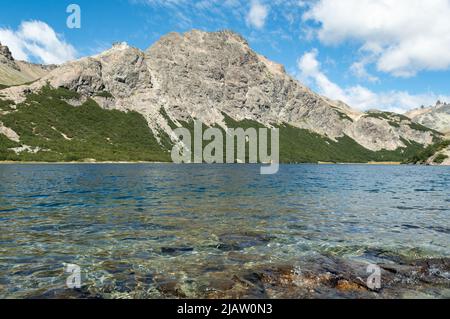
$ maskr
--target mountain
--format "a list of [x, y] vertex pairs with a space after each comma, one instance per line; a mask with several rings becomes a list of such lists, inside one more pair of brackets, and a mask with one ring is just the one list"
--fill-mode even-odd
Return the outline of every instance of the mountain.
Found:
[[14, 59], [8, 47], [6, 46], [2, 46], [0, 42], [0, 87], [4, 86], [18, 85], [31, 82], [36, 80], [44, 76], [50, 71], [56, 67], [52, 65], [44, 65], [34, 64], [23, 61], [18, 61]]
[[[172, 130], [180, 126], [192, 128], [192, 119], [200, 119], [205, 125], [220, 127], [280, 127], [281, 160], [285, 162], [315, 162], [319, 161], [342, 162], [401, 161], [439, 140], [440, 134], [412, 121], [405, 116], [386, 112], [360, 112], [338, 101], [332, 101], [313, 92], [286, 73], [283, 67], [254, 52], [240, 35], [230, 31], [208, 33], [196, 30], [183, 34], [169, 33], [145, 51], [118, 42], [111, 49], [100, 54], [61, 65], [32, 84], [1, 89], [3, 112], [0, 118], [3, 129], [13, 131], [19, 139], [15, 141], [3, 134], [3, 159], [61, 160], [76, 159], [117, 160], [167, 160], [167, 155], [176, 139]], [[134, 130], [140, 132], [138, 137], [133, 135]]]
[[415, 164], [438, 165], [450, 165], [450, 140], [444, 140], [429, 146], [422, 151], [416, 154], [410, 158], [405, 161], [406, 163]]
[[421, 108], [410, 111], [406, 115], [410, 118], [415, 122], [431, 128], [441, 132], [445, 134], [450, 134], [450, 104], [444, 103], [438, 101], [435, 106], [433, 106], [426, 108]]

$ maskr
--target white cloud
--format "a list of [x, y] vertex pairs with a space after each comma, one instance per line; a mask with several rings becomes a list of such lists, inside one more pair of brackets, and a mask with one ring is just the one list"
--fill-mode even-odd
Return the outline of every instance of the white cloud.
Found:
[[369, 63], [370, 65], [370, 59], [364, 58], [362, 60], [354, 62], [351, 66], [349, 70], [353, 73], [352, 74], [361, 79], [366, 80], [373, 83], [378, 82], [379, 82], [379, 78], [369, 73], [366, 68]]
[[450, 68], [450, 0], [338, 0], [319, 0], [311, 3], [303, 18], [306, 22], [310, 20], [320, 23], [317, 33], [318, 38], [325, 44], [337, 44], [350, 40], [355, 40], [361, 43], [361, 49], [371, 54], [375, 54], [377, 58], [375, 62], [378, 70], [400, 77], [410, 77], [423, 70], [445, 70]]
[[35, 59], [39, 62], [46, 64], [59, 64], [76, 58], [77, 53], [73, 46], [64, 41], [50, 26], [43, 22], [39, 21], [28, 21], [22, 22], [17, 31], [5, 28], [0, 28], [0, 42], [9, 47], [15, 59], [30, 61]]
[[22, 60], [27, 60], [28, 56], [22, 44], [22, 41], [16, 35], [14, 31], [8, 29], [4, 29], [0, 28], [0, 42], [4, 45], [8, 46], [15, 59]]
[[247, 15], [246, 20], [247, 24], [256, 28], [259, 29], [263, 28], [266, 22], [269, 12], [269, 7], [265, 5], [264, 5], [258, 0], [252, 0], [250, 10]]
[[411, 109], [416, 108], [422, 105], [433, 105], [439, 99], [445, 101], [450, 101], [450, 96], [445, 96], [437, 95], [431, 92], [413, 95], [404, 91], [392, 91], [376, 93], [365, 87], [359, 85], [343, 88], [331, 81], [321, 68], [321, 64], [317, 59], [318, 51], [315, 49], [306, 53], [298, 59], [299, 79], [304, 82], [317, 88], [320, 94], [332, 99], [342, 101], [353, 107], [355, 107], [361, 110], [378, 109], [402, 113]]

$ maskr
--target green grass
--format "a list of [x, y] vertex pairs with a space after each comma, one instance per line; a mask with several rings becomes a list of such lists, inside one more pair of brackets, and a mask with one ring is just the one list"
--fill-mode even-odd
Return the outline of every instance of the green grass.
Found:
[[[227, 115], [228, 114], [223, 113], [227, 127], [231, 129], [236, 128], [241, 128], [245, 130], [249, 128], [254, 128], [256, 129], [265, 127], [263, 125], [255, 121], [247, 120], [240, 121], [236, 121]], [[193, 151], [194, 145], [194, 119], [187, 121], [178, 121], [182, 127], [187, 129], [190, 133], [191, 137], [191, 146]], [[217, 125], [212, 126], [218, 129], [222, 132], [223, 142], [223, 163], [227, 162], [226, 153], [226, 133], [224, 129]], [[165, 117], [172, 129], [179, 127], [173, 123], [170, 119], [165, 111], [161, 110], [161, 114]], [[246, 142], [246, 147], [245, 160], [248, 164], [249, 160], [249, 144], [250, 143]], [[237, 160], [237, 139], [235, 136], [234, 157], [235, 163]], [[202, 149], [211, 142], [212, 141], [202, 141]], [[208, 127], [203, 124], [202, 127], [203, 133]], [[194, 154], [191, 155], [191, 161], [194, 161]], [[270, 139], [270, 133], [268, 138]]]
[[[103, 109], [92, 99], [87, 100], [83, 105], [76, 107], [70, 105], [65, 101], [80, 98], [79, 94], [63, 88], [54, 89], [46, 85], [38, 94], [29, 94], [24, 102], [16, 106], [16, 111], [9, 107], [13, 102], [0, 100], [0, 109], [10, 110], [9, 114], [0, 115], [0, 121], [20, 135], [20, 144], [11, 141], [0, 134], [0, 160], [33, 161], [82, 161], [88, 159], [94, 159], [98, 161], [171, 161], [170, 153], [173, 143], [167, 134], [160, 131], [157, 139], [149, 128], [144, 117], [136, 112], [125, 112]], [[273, 126], [280, 128], [280, 161], [286, 163], [337, 162], [400, 161], [411, 158], [424, 150], [421, 145], [403, 140], [407, 147], [394, 151], [386, 151], [374, 152], [366, 149], [348, 136], [341, 137], [335, 141], [315, 133], [286, 124]], [[263, 124], [250, 120], [237, 121], [224, 114], [226, 125], [231, 128], [263, 128]], [[42, 149], [37, 154], [31, 154], [26, 152], [16, 155], [10, 148], [26, 145]], [[193, 140], [194, 120], [184, 121], [178, 121], [180, 125], [190, 130]], [[160, 112], [173, 130], [178, 126], [169, 117], [163, 107]], [[379, 116], [391, 119], [395, 115], [375, 113]], [[219, 127], [225, 137], [224, 129]], [[202, 142], [204, 146], [210, 142]], [[246, 159], [248, 162], [248, 146]]]
[[163, 108], [161, 108], [160, 111], [160, 113], [164, 118], [165, 119], [172, 130], [177, 128], [178, 127], [171, 119], [168, 115], [165, 109]]
[[337, 113], [338, 113], [339, 117], [343, 120], [347, 120], [351, 122], [354, 122], [353, 119], [343, 112], [336, 108], [334, 108]]
[[445, 141], [440, 141], [434, 144], [429, 146], [423, 150], [406, 159], [404, 163], [411, 164], [420, 164], [424, 163], [431, 157], [435, 155], [435, 154], [449, 146], [450, 146], [450, 141], [448, 140], [443, 140]]
[[388, 113], [386, 112], [367, 112], [365, 116], [368, 117], [374, 118], [381, 119], [389, 120], [390, 118]]
[[99, 92], [95, 94], [95, 96], [100, 97], [108, 98], [112, 98], [114, 97], [111, 93], [106, 91], [101, 91], [103, 92]]
[[390, 161], [401, 162], [409, 154], [413, 154], [423, 148], [418, 144], [403, 141], [408, 147], [399, 149], [395, 151], [386, 151], [386, 150], [375, 152], [364, 148], [348, 136], [341, 137], [334, 141], [315, 133], [288, 125], [284, 125], [280, 127], [280, 156], [283, 162], [302, 163], [323, 161], [325, 162], [363, 163], [372, 161], [381, 162], [386, 162]]
[[[430, 131], [430, 128], [428, 128], [420, 124], [413, 122], [412, 121], [409, 125], [411, 128], [412, 129], [419, 131], [425, 132]], [[433, 132], [437, 133], [436, 131]]]
[[45, 86], [40, 93], [28, 95], [25, 102], [17, 106], [17, 111], [1, 116], [0, 120], [7, 126], [19, 134], [22, 144], [40, 148], [44, 150], [34, 154], [24, 153], [16, 155], [8, 151], [9, 146], [4, 143], [0, 144], [0, 157], [4, 160], [45, 161], [80, 161], [86, 159], [95, 159], [99, 161], [171, 161], [168, 151], [162, 148], [149, 128], [143, 116], [135, 112], [122, 112], [115, 110], [105, 110], [101, 108], [91, 99], [78, 107], [74, 107], [66, 103], [64, 99], [76, 98], [79, 94], [60, 88], [55, 90]]
[[389, 112], [385, 112], [379, 111], [381, 112], [377, 112], [371, 111], [373, 112], [369, 112], [364, 116], [368, 117], [387, 120], [390, 125], [399, 129], [401, 125], [400, 125], [402, 121], [405, 121], [410, 122], [409, 118], [403, 115], [395, 113]]
[[402, 120], [409, 121], [410, 121], [410, 119], [404, 115], [398, 114], [396, 113], [379, 111], [379, 112], [374, 111], [370, 111], [364, 116], [381, 119], [390, 120], [394, 119], [398, 121], [404, 121]]
[[387, 120], [391, 125], [396, 125], [394, 126], [399, 127], [401, 122], [404, 121], [410, 122], [411, 120], [407, 117], [404, 115], [390, 112], [386, 112], [378, 111], [380, 112], [371, 111], [373, 112], [369, 112], [364, 116], [374, 118]]
[[0, 90], [10, 87], [8, 85], [0, 84]]
[[0, 160], [6, 160], [15, 155], [16, 154], [8, 149], [18, 147], [21, 146], [17, 143], [8, 139], [5, 135], [1, 134], [0, 135]]
[[[295, 127], [288, 124], [274, 125], [280, 129], [280, 161], [286, 163], [308, 163], [321, 162], [365, 163], [371, 161], [385, 162], [388, 161], [399, 162], [423, 149], [422, 145], [403, 140], [406, 147], [391, 151], [386, 150], [375, 152], [366, 149], [349, 137], [345, 136], [334, 141], [311, 131]], [[241, 127], [245, 129], [250, 127], [259, 128], [264, 126], [256, 121], [246, 120], [238, 122], [233, 120], [229, 117], [225, 115], [226, 126], [233, 127]]]
[[0, 99], [0, 111], [7, 111], [12, 110], [11, 106], [15, 103], [14, 102], [10, 100], [6, 100]]
[[62, 100], [78, 99], [80, 98], [80, 94], [74, 91], [72, 91], [62, 87], [54, 89], [49, 85], [45, 85], [47, 86], [42, 87], [40, 92], [37, 94], [30, 94], [29, 96], [29, 100], [35, 101], [43, 101], [43, 99], [64, 99]]
[[448, 159], [448, 156], [444, 154], [440, 153], [442, 154], [438, 154], [434, 160], [434, 163], [441, 164], [447, 159]]
[[417, 123], [411, 121], [407, 116], [400, 114], [389, 112], [377, 112], [371, 111], [373, 112], [369, 112], [364, 116], [368, 117], [387, 120], [390, 125], [394, 127], [399, 128], [402, 122], [406, 122], [408, 126], [412, 129], [423, 132], [430, 132], [440, 137], [442, 136], [442, 133], [429, 128]]

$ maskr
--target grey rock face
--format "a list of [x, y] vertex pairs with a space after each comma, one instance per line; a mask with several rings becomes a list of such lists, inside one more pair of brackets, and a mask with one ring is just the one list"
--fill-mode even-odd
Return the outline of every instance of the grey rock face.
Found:
[[151, 90], [152, 86], [150, 71], [147, 66], [145, 59], [145, 54], [139, 50], [122, 43], [116, 45], [111, 49], [99, 55], [64, 64], [42, 80], [48, 82], [54, 87], [64, 87], [78, 92], [86, 96], [90, 96], [103, 91], [110, 92], [117, 100], [127, 99], [141, 91], [146, 89]]
[[[431, 157], [426, 160], [425, 164], [430, 165], [441, 165], [450, 166], [450, 146], [449, 146], [432, 155]], [[437, 158], [441, 157], [442, 155], [442, 161], [438, 161], [437, 163]]]
[[164, 105], [169, 115], [176, 117], [196, 117], [208, 122], [218, 123], [222, 120], [221, 112], [225, 112], [234, 118], [240, 120], [246, 118], [256, 120], [266, 124], [281, 122], [293, 123], [306, 128], [316, 127], [324, 134], [328, 133], [333, 137], [339, 135], [342, 128], [338, 115], [323, 98], [315, 94], [286, 74], [282, 66], [271, 62], [253, 52], [245, 41], [238, 35], [228, 31], [213, 33], [194, 31], [183, 35], [169, 34], [147, 50], [149, 65], [158, 83], [158, 95], [163, 96], [166, 101]]
[[0, 63], [8, 63], [12, 65], [15, 64], [14, 61], [12, 54], [7, 46], [3, 46], [0, 42]]
[[332, 101], [313, 92], [286, 73], [283, 67], [254, 52], [243, 38], [235, 33], [228, 31], [210, 33], [199, 31], [192, 31], [185, 34], [171, 33], [161, 39], [144, 52], [122, 43], [99, 55], [64, 64], [31, 86], [7, 89], [2, 92], [12, 99], [21, 100], [24, 90], [37, 90], [48, 83], [55, 87], [65, 87], [79, 92], [86, 96], [95, 96], [98, 92], [107, 91], [115, 98], [97, 99], [103, 107], [137, 111], [144, 115], [154, 133], [162, 131], [173, 134], [166, 120], [159, 112], [162, 107], [173, 121], [196, 118], [207, 124], [217, 124], [225, 127], [223, 112], [236, 120], [250, 119], [269, 125], [276, 123], [286, 123], [315, 132], [333, 139], [348, 136], [366, 148], [372, 150], [394, 150], [404, 146], [404, 139], [426, 145], [432, 142], [433, 136], [431, 132], [413, 130], [408, 119], [392, 124], [392, 119], [372, 118], [338, 101]]
[[20, 69], [18, 65], [16, 64], [11, 52], [7, 46], [3, 46], [0, 42], [0, 64], [2, 64], [18, 71], [20, 71]]
[[18, 134], [16, 132], [9, 128], [4, 126], [4, 125], [1, 121], [0, 123], [0, 134], [2, 134], [6, 136], [9, 139], [15, 142], [20, 142], [20, 138]]
[[52, 70], [57, 67], [53, 65], [46, 65], [34, 64], [23, 61], [16, 61], [13, 57], [11, 52], [7, 46], [2, 46], [0, 42], [0, 84], [11, 85], [17, 85], [25, 83], [34, 81], [42, 77]]
[[157, 95], [163, 97], [163, 105], [170, 116], [176, 119], [190, 117], [196, 117], [207, 123], [221, 123], [222, 119], [221, 113], [224, 112], [238, 120], [246, 118], [256, 120], [265, 124], [286, 122], [298, 127], [308, 129], [333, 139], [348, 135], [369, 150], [393, 150], [405, 146], [402, 138], [424, 144], [432, 143], [432, 137], [430, 133], [412, 130], [408, 125], [394, 127], [386, 120], [374, 120], [366, 117], [342, 103], [331, 101], [314, 93], [287, 74], [282, 66], [272, 62], [252, 51], [245, 40], [241, 36], [229, 31], [210, 33], [193, 31], [183, 35], [172, 33], [163, 38], [147, 50], [148, 63], [153, 73], [158, 89]]
[[407, 114], [412, 120], [418, 123], [436, 130], [446, 134], [450, 133], [450, 104], [442, 103], [438, 102], [436, 105], [428, 108], [418, 109], [412, 111]]

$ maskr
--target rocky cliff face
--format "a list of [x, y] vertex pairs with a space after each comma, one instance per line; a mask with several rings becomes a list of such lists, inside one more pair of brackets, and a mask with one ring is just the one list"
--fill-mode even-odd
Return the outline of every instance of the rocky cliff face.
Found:
[[431, 165], [441, 165], [450, 166], [450, 146], [447, 146], [447, 147], [439, 151], [429, 158], [427, 160], [424, 164]]
[[34, 81], [44, 76], [56, 67], [52, 65], [44, 65], [34, 64], [23, 61], [16, 61], [13, 57], [8, 47], [6, 46], [2, 46], [0, 42], [0, 84], [5, 85], [18, 85]]
[[265, 124], [285, 122], [297, 127], [307, 129], [333, 139], [347, 135], [368, 149], [378, 151], [383, 149], [392, 150], [405, 146], [402, 139], [410, 140], [423, 144], [431, 143], [432, 137], [430, 133], [411, 130], [409, 119], [404, 119], [394, 126], [390, 125], [389, 120], [371, 117], [350, 108], [342, 103], [330, 101], [316, 94], [288, 75], [282, 67], [253, 52], [243, 38], [231, 32], [208, 33], [196, 31], [182, 35], [174, 33], [163, 38], [147, 50], [148, 64], [154, 76], [155, 90], [156, 96], [163, 97], [161, 106], [165, 107], [169, 115], [174, 118], [197, 117], [208, 123], [221, 123], [223, 119], [221, 113], [225, 113], [236, 119], [253, 119]]
[[17, 66], [15, 64], [14, 58], [13, 58], [12, 54], [7, 46], [3, 46], [0, 42], [0, 63], [1, 63], [8, 66], [12, 68], [16, 68], [17, 70]]
[[438, 101], [435, 106], [413, 110], [406, 114], [408, 115], [413, 121], [441, 132], [445, 134], [450, 134], [450, 104], [444, 103]]
[[410, 158], [405, 161], [408, 163], [414, 164], [437, 165], [450, 165], [450, 140], [445, 140], [445, 139], [429, 146], [422, 151], [415, 154]]
[[254, 52], [242, 37], [232, 32], [226, 31], [211, 33], [193, 31], [185, 34], [170, 33], [144, 52], [123, 43], [116, 44], [109, 50], [99, 55], [64, 64], [31, 85], [9, 88], [2, 91], [4, 96], [17, 102], [23, 101], [28, 92], [37, 91], [48, 83], [55, 88], [62, 87], [79, 92], [84, 98], [93, 97], [103, 108], [136, 111], [144, 116], [155, 135], [162, 131], [173, 137], [167, 117], [162, 115], [161, 108], [175, 124], [195, 117], [210, 125], [215, 124], [226, 127], [224, 113], [236, 120], [250, 119], [266, 125], [286, 123], [298, 128], [310, 130], [334, 141], [347, 136], [368, 150], [375, 151], [387, 150], [392, 151], [405, 147], [410, 143], [425, 145], [431, 144], [435, 135], [430, 130], [413, 124], [407, 117], [389, 113], [361, 113], [340, 102], [331, 101], [313, 92], [286, 73], [283, 67]]

